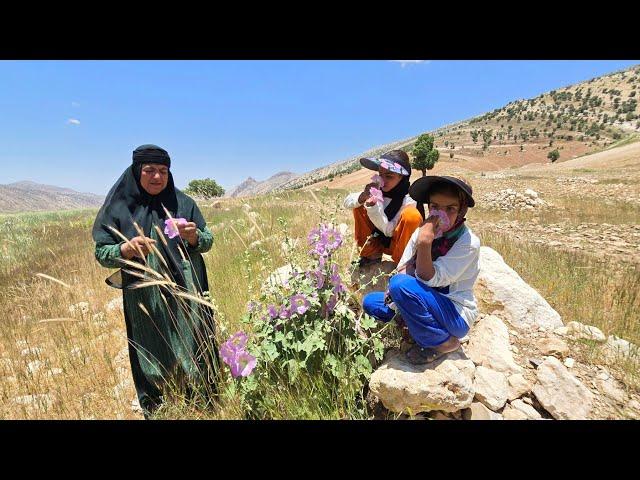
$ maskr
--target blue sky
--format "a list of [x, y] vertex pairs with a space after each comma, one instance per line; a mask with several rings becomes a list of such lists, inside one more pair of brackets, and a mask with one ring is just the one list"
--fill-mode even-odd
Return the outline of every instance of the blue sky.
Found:
[[405, 138], [497, 108], [515, 99], [535, 97], [541, 93], [640, 63], [636, 61], [444, 61], [404, 62], [368, 61], [0, 61], [0, 185], [25, 179], [103, 195], [131, 161], [131, 151], [140, 144], [155, 143], [169, 151], [173, 161], [172, 171], [178, 187], [183, 188], [190, 179], [212, 177], [228, 189], [250, 176], [262, 180], [284, 169], [299, 173], [361, 153], [371, 147]]

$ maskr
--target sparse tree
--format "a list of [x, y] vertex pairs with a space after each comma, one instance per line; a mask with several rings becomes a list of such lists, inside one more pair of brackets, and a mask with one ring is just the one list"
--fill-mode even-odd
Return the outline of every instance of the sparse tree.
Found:
[[206, 179], [198, 179], [190, 181], [185, 191], [186, 194], [202, 197], [207, 199], [224, 195], [225, 190], [222, 186], [218, 185], [216, 181], [207, 177]]
[[558, 149], [556, 149], [548, 153], [547, 158], [551, 160], [552, 163], [559, 159], [560, 155]]
[[413, 147], [412, 154], [414, 158], [412, 164], [413, 167], [421, 171], [423, 176], [426, 176], [426, 170], [432, 169], [439, 158], [439, 151], [434, 146], [434, 137], [428, 134], [422, 134], [418, 139]]

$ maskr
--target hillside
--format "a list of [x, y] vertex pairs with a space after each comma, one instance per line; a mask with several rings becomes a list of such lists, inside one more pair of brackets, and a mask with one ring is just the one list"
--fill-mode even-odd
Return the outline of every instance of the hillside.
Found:
[[0, 213], [13, 213], [27, 211], [44, 211], [63, 210], [100, 207], [104, 201], [104, 197], [89, 193], [82, 193], [70, 189], [24, 181], [0, 186]]
[[[457, 168], [478, 172], [498, 170], [532, 164], [550, 164], [547, 155], [556, 148], [560, 156], [557, 163], [605, 149], [628, 141], [640, 131], [640, 110], [636, 99], [640, 96], [640, 65], [634, 67], [547, 92], [532, 99], [516, 100], [500, 108], [476, 117], [444, 126], [430, 132], [436, 139], [435, 145], [440, 151], [440, 166], [450, 171]], [[299, 188], [321, 182], [330, 186], [339, 185], [338, 179], [360, 169], [358, 159], [363, 156], [375, 155], [394, 148], [400, 148], [410, 151], [418, 135], [378, 147], [358, 155], [309, 172], [281, 186], [278, 190]]]
[[258, 181], [249, 176], [248, 178], [225, 195], [227, 197], [239, 197], [256, 195], [269, 192], [298, 177], [298, 175], [291, 172], [280, 172], [263, 181]]

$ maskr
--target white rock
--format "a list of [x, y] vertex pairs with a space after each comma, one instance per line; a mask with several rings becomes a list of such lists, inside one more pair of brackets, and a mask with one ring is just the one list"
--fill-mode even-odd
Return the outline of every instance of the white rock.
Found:
[[624, 403], [627, 397], [627, 396], [624, 390], [618, 386], [618, 382], [614, 378], [610, 377], [606, 379], [599, 379], [597, 383], [598, 388], [603, 394], [616, 402], [620, 404]]
[[493, 315], [487, 315], [475, 323], [469, 334], [470, 339], [468, 343], [464, 348], [466, 352], [476, 365], [480, 365], [506, 374], [511, 373], [520, 373], [523, 369], [516, 364], [509, 348], [509, 337], [507, 328], [500, 318]]
[[118, 310], [123, 311], [123, 300], [121, 296], [120, 297], [116, 297], [111, 300], [105, 304], [105, 309], [110, 312], [113, 311]]
[[566, 358], [563, 363], [567, 368], [573, 368], [575, 364], [575, 360], [574, 359], [569, 357], [570, 358]]
[[40, 348], [36, 347], [30, 347], [32, 348], [28, 348], [24, 349], [20, 352], [21, 356], [29, 356], [27, 355], [35, 356], [39, 355], [42, 351]]
[[31, 395], [19, 396], [12, 399], [15, 404], [30, 407], [38, 407], [42, 408], [47, 409], [51, 406], [53, 402], [51, 396], [48, 394], [35, 394]]
[[558, 338], [552, 337], [544, 337], [536, 342], [536, 345], [540, 351], [544, 355], [551, 355], [563, 357], [569, 353], [569, 348], [567, 344], [562, 340]]
[[518, 399], [511, 402], [511, 406], [516, 409], [522, 411], [526, 415], [528, 419], [532, 420], [541, 419], [542, 417], [538, 411], [534, 408], [521, 400]]
[[523, 412], [508, 405], [503, 409], [502, 415], [504, 420], [528, 420], [527, 415]]
[[263, 290], [267, 289], [270, 287], [282, 286], [286, 286], [291, 278], [294, 270], [290, 264], [278, 268], [269, 276], [267, 280], [263, 285]]
[[531, 189], [526, 189], [524, 193], [527, 196], [531, 198], [536, 199], [538, 198], [538, 193], [535, 191]]
[[536, 371], [538, 382], [534, 387], [532, 391], [542, 406], [556, 419], [587, 419], [592, 408], [593, 394], [573, 375], [562, 364], [556, 357], [547, 357]]
[[517, 327], [527, 324], [541, 325], [553, 328], [563, 326], [560, 316], [537, 291], [530, 286], [510, 267], [506, 264], [501, 256], [494, 250], [483, 245], [480, 249], [479, 262], [479, 274], [474, 290], [480, 304], [501, 306], [508, 321], [513, 325]]
[[34, 374], [40, 370], [44, 366], [43, 362], [42, 362], [38, 360], [34, 360], [30, 362], [29, 362], [27, 366], [27, 370], [32, 374]]
[[474, 364], [459, 350], [426, 365], [412, 365], [405, 359], [404, 355], [397, 351], [390, 352], [381, 367], [372, 374], [369, 384], [372, 393], [380, 399], [385, 407], [393, 412], [414, 414], [420, 412], [436, 410], [452, 412], [466, 408], [471, 405], [475, 392], [473, 388]]
[[507, 377], [508, 385], [508, 392], [507, 397], [510, 401], [520, 397], [530, 392], [533, 386], [522, 374], [514, 374]]
[[602, 343], [606, 341], [606, 338], [602, 331], [596, 327], [588, 325], [586, 325], [576, 321], [572, 321], [566, 324], [567, 331], [567, 335], [573, 338], [580, 339], [584, 339], [597, 341]]
[[610, 359], [617, 359], [621, 357], [631, 357], [637, 360], [639, 354], [637, 346], [627, 341], [614, 335], [610, 335], [607, 339], [605, 344], [606, 354]]
[[492, 410], [496, 411], [502, 408], [507, 401], [508, 391], [508, 386], [507, 379], [503, 373], [481, 366], [476, 368], [474, 383], [475, 398]]
[[484, 404], [477, 402], [473, 402], [468, 409], [463, 410], [463, 418], [466, 420], [503, 420], [502, 415], [499, 414], [488, 409]]

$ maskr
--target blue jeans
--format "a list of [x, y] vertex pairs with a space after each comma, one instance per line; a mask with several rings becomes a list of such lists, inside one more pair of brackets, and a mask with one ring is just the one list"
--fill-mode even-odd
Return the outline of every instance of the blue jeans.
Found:
[[[407, 325], [410, 335], [420, 347], [435, 347], [447, 341], [452, 336], [458, 338], [464, 337], [469, 331], [468, 325], [455, 309], [452, 301], [442, 294], [411, 276], [404, 274], [397, 274], [389, 280], [389, 293], [398, 311]], [[379, 320], [385, 322], [391, 321], [396, 313], [384, 303], [384, 292], [372, 292], [364, 297], [363, 306], [365, 312]]]

